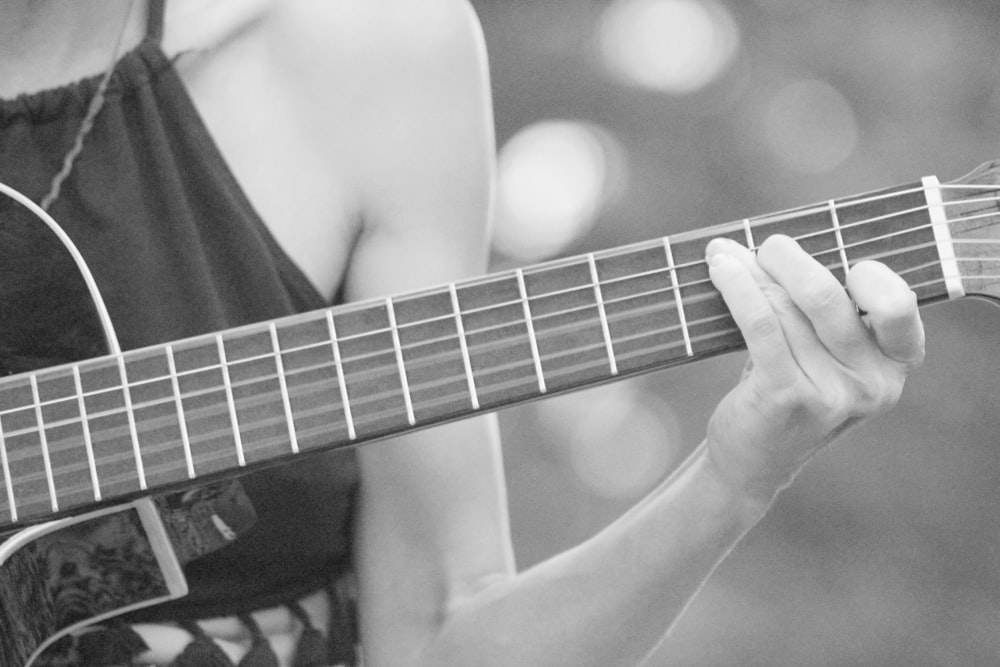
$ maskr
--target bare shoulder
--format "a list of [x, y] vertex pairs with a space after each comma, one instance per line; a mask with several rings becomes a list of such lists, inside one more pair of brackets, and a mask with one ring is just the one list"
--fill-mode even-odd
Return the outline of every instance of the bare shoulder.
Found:
[[175, 0], [167, 5], [165, 44], [168, 54], [189, 51], [215, 51], [236, 40], [249, 35], [274, 39], [281, 49], [311, 60], [310, 71], [322, 65], [332, 65], [349, 58], [355, 66], [399, 64], [417, 58], [422, 65], [438, 60], [443, 63], [454, 57], [474, 55], [482, 48], [481, 31], [474, 11], [468, 0]]
[[310, 98], [333, 117], [339, 154], [350, 156], [353, 182], [363, 211], [364, 227], [346, 283], [350, 296], [359, 297], [393, 292], [409, 286], [394, 281], [386, 266], [407, 266], [408, 260], [397, 255], [422, 249], [423, 267], [408, 267], [407, 274], [429, 284], [478, 269], [430, 260], [441, 255], [479, 257], [485, 232], [493, 162], [493, 129], [485, 47], [477, 18], [468, 0], [343, 0], [325, 3], [312, 0], [283, 0], [274, 28], [284, 34], [283, 43], [294, 40], [290, 57], [297, 64], [289, 69], [312, 93]]
[[320, 83], [334, 81], [350, 88], [342, 92], [368, 97], [401, 95], [413, 90], [426, 97], [427, 86], [446, 86], [453, 90], [473, 86], [485, 79], [485, 51], [478, 21], [468, 0], [342, 0], [335, 2], [316, 0], [282, 0], [272, 12], [271, 22], [280, 42], [287, 45], [302, 74], [325, 78]]
[[271, 20], [300, 37], [297, 43], [302, 47], [316, 50], [316, 55], [335, 55], [341, 51], [363, 52], [389, 60], [399, 57], [456, 55], [464, 49], [475, 47], [479, 31], [476, 16], [468, 0], [342, 0], [331, 2], [319, 0], [275, 0], [271, 10]]

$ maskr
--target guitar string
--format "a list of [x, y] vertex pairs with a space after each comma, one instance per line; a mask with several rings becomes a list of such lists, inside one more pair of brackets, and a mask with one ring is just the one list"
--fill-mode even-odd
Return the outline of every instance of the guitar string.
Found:
[[[338, 337], [338, 342], [349, 343], [380, 335], [390, 335], [394, 330], [401, 331], [436, 323], [452, 322], [455, 314], [450, 312], [446, 314], [405, 323], [395, 327], [385, 327], [356, 334]], [[654, 269], [615, 279], [598, 281], [602, 289], [628, 280], [665, 274], [674, 269], [685, 269], [705, 265], [703, 260]], [[933, 225], [922, 225], [916, 227], [897, 231], [845, 245], [844, 249], [851, 249], [884, 241], [900, 236], [927, 229]], [[588, 283], [529, 297], [529, 301], [540, 301], [594, 289], [594, 284]], [[521, 307], [523, 300], [518, 299], [462, 311], [463, 318], [505, 308]], [[935, 246], [935, 241], [875, 255], [871, 255], [858, 259], [881, 259]], [[560, 310], [534, 317], [533, 321], [543, 321], [548, 318], [563, 316], [577, 310], [592, 309], [595, 304], [589, 302], [580, 306]], [[606, 304], [611, 305], [653, 295], [671, 289], [666, 288], [605, 300]], [[403, 346], [403, 351], [455, 339], [454, 335], [443, 337], [426, 339], [414, 344]], [[357, 362], [388, 353], [387, 349], [366, 353], [344, 358], [344, 362]], [[684, 282], [679, 285], [682, 290], [709, 284], [708, 278]], [[484, 333], [510, 325], [506, 323], [490, 327], [484, 327], [466, 332], [472, 334]], [[832, 234], [832, 230], [821, 230], [795, 237], [799, 240], [824, 234]], [[815, 258], [839, 252], [840, 248], [836, 247], [814, 253]], [[586, 258], [578, 257], [562, 266], [583, 266]], [[493, 276], [492, 282], [498, 283], [513, 279], [509, 275]], [[270, 353], [259, 357], [252, 357], [237, 360], [234, 364], [274, 356]], [[826, 268], [840, 269], [840, 263], [836, 262]], [[325, 345], [332, 341], [326, 340], [315, 345]], [[295, 351], [296, 347], [282, 350], [286, 352]], [[192, 372], [204, 370], [212, 367], [202, 367]], [[361, 304], [357, 304], [357, 310], [364, 310]], [[960, 239], [955, 242], [975, 242]], [[910, 209], [915, 212], [922, 209]]]
[[[553, 317], [563, 316], [574, 311], [593, 309], [593, 304], [588, 304], [574, 308], [565, 309], [544, 315], [533, 319], [538, 321]], [[405, 346], [404, 349], [408, 351], [414, 349], [452, 340], [456, 340], [456, 336], [447, 336], [434, 339], [424, 340], [412, 345]], [[927, 247], [933, 247], [936, 243], [929, 243], [919, 246], [909, 247], [902, 250], [902, 252], [892, 252], [866, 257], [866, 259], [872, 258], [877, 259], [914, 251], [914, 250]], [[665, 288], [662, 290], [654, 290], [617, 299], [611, 299], [606, 302], [612, 304], [623, 301], [633, 300], [647, 296], [653, 295], [658, 292], [666, 291], [670, 288]], [[432, 318], [427, 320], [406, 324], [401, 328], [407, 328], [429, 323], [435, 320], [449, 320], [454, 316], [450, 314], [439, 318]], [[346, 358], [347, 362], [363, 361], [366, 357], [371, 358], [388, 352], [386, 351], [380, 351], [378, 352]], [[853, 247], [886, 239], [899, 234], [906, 233], [911, 230], [905, 230], [902, 232], [897, 232], [879, 237], [875, 239], [871, 239], [863, 243], [855, 244], [847, 247]], [[376, 331], [355, 335], [355, 339], [386, 333], [390, 329], [382, 329]], [[272, 354], [238, 360], [233, 362], [233, 364], [244, 363], [256, 360], [275, 356]], [[487, 327], [476, 330], [472, 330], [466, 333], [473, 334], [482, 333], [494, 329], [510, 325], [505, 324], [498, 327]], [[520, 301], [513, 301], [505, 304], [495, 305], [483, 310], [496, 309], [515, 305], [519, 305]], [[707, 284], [709, 280], [700, 280], [687, 283], [680, 285], [684, 288], [688, 288], [700, 284]], [[159, 378], [147, 378], [134, 384], [136, 386], [149, 382], [166, 379], [164, 376]], [[568, 292], [584, 289], [592, 289], [593, 285], [587, 285], [563, 291]], [[830, 250], [816, 253], [816, 257], [826, 254], [837, 252], [836, 248]], [[215, 367], [211, 366], [207, 366], [189, 372], [193, 373], [205, 371]], [[554, 292], [536, 297], [536, 299], [545, 298], [550, 298], [558, 294]], [[85, 396], [92, 394], [98, 394], [109, 389], [103, 388], [85, 394]], [[283, 354], [296, 351], [293, 347], [292, 349], [282, 350]], [[328, 340], [315, 345], [328, 345], [331, 341]], [[343, 337], [340, 342], [346, 341], [352, 337]], [[624, 315], [629, 315], [634, 311], [625, 311]], [[835, 264], [828, 268], [838, 268], [839, 265]], [[604, 281], [603, 285], [609, 284], [614, 281]], [[12, 410], [0, 411], [1, 415]], [[661, 272], [665, 269], [660, 269], [651, 273]], [[961, 240], [960, 241], [973, 243], [975, 241]], [[691, 325], [696, 325], [700, 322], [694, 321]], [[666, 306], [674, 306], [672, 302]], [[62, 396], [55, 400], [63, 400]], [[118, 389], [118, 386], [111, 389]], [[128, 383], [132, 386], [134, 383]], [[21, 409], [20, 407], [14, 410]], [[462, 313], [466, 315], [469, 313]]]
[[[560, 372], [551, 374], [550, 379], [562, 375], [586, 371], [596, 367], [604, 367], [605, 363], [600, 360], [590, 363], [577, 364], [564, 369]], [[260, 451], [264, 449], [278, 449], [283, 453], [287, 453], [284, 439], [276, 437], [258, 444], [252, 451]], [[695, 342], [737, 333], [737, 329], [734, 327], [693, 338]], [[255, 425], [259, 427], [271, 424], [286, 424], [281, 418], [272, 418], [261, 422], [255, 422], [245, 425], [248, 431]], [[36, 482], [42, 478], [45, 472], [38, 472], [17, 477], [19, 483], [30, 483], [34, 477]], [[468, 395], [464, 392], [457, 393], [437, 398], [436, 402], [440, 404], [449, 404], [454, 396], [464, 400]], [[64, 487], [63, 493], [87, 492], [91, 490], [89, 484], [81, 484], [74, 487]], [[516, 387], [520, 385], [535, 386], [533, 377], [527, 377], [522, 380], [516, 380], [506, 383], [511, 387]], [[212, 432], [207, 432], [201, 435], [209, 439], [222, 435], [227, 435], [231, 432], [226, 429]], [[663, 346], [659, 346], [659, 350], [683, 346], [683, 342], [680, 341]], [[166, 471], [186, 469], [186, 463], [166, 467]], [[166, 447], [147, 447], [146, 451], [151, 453], [162, 451]], [[222, 452], [226, 458], [232, 458], [232, 453], [227, 449]], [[113, 481], [105, 478], [105, 487], [111, 485]], [[81, 464], [77, 466], [81, 471], [86, 468]], [[592, 348], [600, 348], [601, 344], [594, 344]], [[209, 460], [214, 457], [207, 459], [199, 458], [199, 462]], [[519, 365], [526, 366], [533, 366], [526, 362]], [[43, 500], [47, 499], [43, 494], [39, 494]], [[648, 353], [647, 349], [639, 353]], [[533, 391], [528, 394], [533, 395], [537, 391]], [[130, 481], [129, 477], [124, 482]], [[395, 396], [395, 392], [389, 395]]]
[[[271, 440], [260, 443], [255, 447], [254, 451], [277, 448], [281, 450], [283, 453], [287, 453], [286, 444], [282, 438], [272, 438]], [[89, 483], [72, 486], [66, 486], [62, 479], [62, 475], [59, 475], [62, 495], [78, 492], [90, 493], [91, 487]], [[549, 374], [553, 377], [567, 373], [578, 372], [587, 370], [596, 366], [604, 366], [604, 362], [594, 362], [596, 363], [580, 365], [566, 369], [561, 373]], [[24, 483], [34, 477], [41, 479], [44, 474], [43, 472], [39, 472], [33, 474], [17, 476], [18, 483]], [[506, 383], [510, 387], [527, 384], [534, 387], [533, 377], [529, 377], [525, 380], [521, 381], [516, 380]], [[220, 435], [226, 436], [231, 433], [228, 430], [224, 431], [207, 432], [201, 435], [209, 438], [216, 437]], [[435, 399], [434, 403], [441, 404], [447, 404], [451, 402], [449, 395]], [[258, 421], [245, 425], [248, 431], [254, 426], [259, 427], [267, 424]], [[730, 329], [727, 331], [717, 332], [709, 337], [714, 337], [731, 333], [735, 333], [736, 329]], [[148, 447], [145, 449], [151, 453], [165, 449], [164, 447], [154, 448]], [[320, 431], [328, 435], [334, 433], [335, 429], [327, 428]], [[218, 457], [217, 453], [216, 456], [204, 457], [199, 456], [199, 462]], [[287, 424], [279, 419], [272, 419], [268, 422], [276, 424], [280, 423]], [[463, 392], [451, 396], [457, 396], [464, 400], [467, 395]], [[105, 485], [106, 489], [114, 481], [105, 479]], [[660, 347], [681, 347], [681, 342], [676, 344]], [[174, 469], [181, 469], [186, 466], [183, 464], [173, 466]], [[81, 471], [87, 468], [82, 463], [77, 466]], [[31, 500], [25, 499], [21, 504], [22, 507]], [[47, 501], [47, 497], [41, 494], [41, 498], [43, 502]], [[99, 463], [105, 463], [105, 459], [98, 459]], [[427, 403], [422, 403], [421, 407], [427, 407]], [[230, 451], [226, 458], [232, 458]], [[373, 417], [378, 420], [378, 414]], [[170, 467], [168, 464], [167, 468], [168, 472]], [[225, 455], [226, 451], [222, 453]]]
[[[884, 216], [862, 220], [847, 224], [841, 225], [841, 229], [849, 229], [856, 226], [888, 219], [894, 216], [899, 216], [928, 209], [927, 205]], [[921, 191], [921, 187], [883, 195], [880, 197], [863, 198], [854, 201], [846, 202], [844, 206], [849, 206], [861, 203], [866, 203], [890, 198]], [[703, 263], [703, 261], [697, 261], [679, 265], [672, 267], [666, 267], [653, 271], [652, 273], [674, 269], [681, 269], [698, 265]], [[819, 230], [795, 237], [800, 241], [816, 236], [830, 233], [830, 230]], [[996, 201], [992, 199], [985, 199], [983, 200], [970, 200], [944, 203], [943, 206], [974, 203], [980, 202]], [[859, 243], [846, 245], [845, 249], [868, 243], [872, 243], [887, 238], [892, 234], [885, 236], [866, 240]], [[822, 212], [826, 210], [825, 206], [817, 206], [811, 207], [805, 207], [797, 213], [801, 216], [803, 211], [809, 211], [812, 207], [817, 212]], [[559, 294], [558, 292], [554, 292], [529, 298], [534, 299], [551, 298]], [[701, 283], [708, 282], [703, 280], [690, 283], [681, 284], [679, 287], [683, 289]], [[775, 214], [772, 216], [764, 216], [758, 220], [764, 221], [780, 218], [781, 214]], [[968, 185], [962, 187], [981, 189], [997, 189], [990, 186], [980, 186]], [[389, 329], [366, 332], [357, 336], [363, 336], [380, 333]], [[903, 234], [921, 229], [924, 227], [918, 227], [911, 230], [904, 230], [896, 233]], [[403, 326], [417, 326], [425, 322], [414, 322]], [[837, 252], [837, 248], [817, 253], [819, 255], [829, 252]], [[612, 284], [616, 281], [603, 281], [599, 284], [606, 285]], [[587, 286], [573, 289], [592, 289], [592, 284]], [[491, 307], [503, 307], [511, 304], [492, 305]], [[629, 276], [623, 279], [632, 279], [640, 275]], [[452, 316], [450, 315], [440, 317], [440, 319], [447, 319]], [[345, 337], [341, 340], [346, 340], [351, 337]], [[952, 221], [945, 221], [949, 223]]]
[[[599, 366], [603, 367], [605, 363], [601, 361], [584, 364], [579, 364], [569, 367], [551, 375], [551, 377], [584, 371]], [[452, 402], [454, 398], [464, 399], [467, 395], [463, 392], [439, 397], [434, 402], [441, 404], [446, 404]], [[709, 335], [696, 338], [696, 340], [729, 335], [736, 332], [735, 327], [715, 332]], [[665, 346], [658, 346], [658, 349], [668, 349], [674, 347], [679, 347], [683, 344], [679, 341]], [[203, 434], [210, 437], [214, 435], [224, 434], [229, 432], [229, 430]], [[250, 427], [260, 423], [258, 422], [246, 423], [247, 430], [252, 430]], [[273, 418], [267, 421], [277, 424], [283, 420]], [[589, 347], [595, 349], [601, 349], [601, 344], [595, 344]], [[272, 440], [270, 443], [265, 442], [263, 446], [269, 446], [273, 443], [277, 443], [277, 440]], [[639, 354], [648, 354], [649, 350], [639, 351]], [[151, 452], [156, 451], [156, 448], [146, 448]], [[526, 383], [531, 382], [531, 377], [523, 381]], [[393, 392], [386, 394], [392, 396], [397, 395]], [[514, 381], [514, 386], [521, 383], [518, 381]], [[421, 404], [421, 407], [428, 407], [427, 404]], [[100, 434], [102, 430], [96, 432]]]
[[[576, 312], [593, 310], [596, 304], [589, 302], [581, 305], [562, 309], [532, 318], [534, 322], [543, 322], [548, 319], [570, 315]], [[929, 242], [892, 251], [869, 255], [860, 259], [883, 259], [933, 247], [937, 242]], [[457, 335], [449, 334], [435, 338], [427, 338], [415, 343], [403, 345], [402, 350], [409, 352], [436, 344], [457, 340]], [[451, 323], [454, 317], [452, 313], [400, 325], [396, 330], [402, 331], [437, 323]], [[661, 289], [642, 292], [622, 297], [606, 299], [605, 305], [614, 305], [670, 291], [673, 286], [666, 286]], [[570, 288], [532, 297], [534, 301], [568, 295], [577, 292], [589, 292], [594, 286], [588, 283]], [[353, 342], [380, 335], [389, 335], [393, 330], [390, 326], [354, 335], [339, 337], [338, 342]], [[520, 300], [514, 300], [482, 308], [463, 311], [464, 317], [489, 311], [522, 306]], [[854, 244], [847, 244], [847, 249], [886, 240], [927, 227], [926, 226], [895, 232]], [[382, 350], [345, 357], [344, 362], [355, 363], [372, 359], [390, 352], [389, 347]], [[619, 281], [668, 273], [670, 266], [616, 280], [600, 281], [602, 288]], [[488, 333], [511, 325], [511, 322], [498, 325], [469, 329], [468, 335]], [[679, 287], [686, 289], [710, 283], [707, 278], [683, 283]], [[232, 363], [242, 363], [274, 357], [274, 352], [263, 355], [236, 360]], [[834, 248], [813, 254], [816, 258], [838, 253], [839, 249]], [[931, 265], [926, 265], [901, 271], [903, 275]], [[293, 352], [310, 347], [283, 349], [284, 353]], [[332, 341], [326, 340], [312, 344], [318, 346], [329, 345]], [[833, 269], [841, 268], [838, 261], [826, 267]], [[164, 378], [148, 378], [135, 384], [154, 381]], [[215, 367], [207, 366], [190, 372], [199, 372]], [[957, 242], [971, 243], [975, 242], [961, 239]], [[635, 311], [625, 311], [626, 316]], [[958, 261], [970, 261], [959, 257]], [[559, 330], [559, 327], [545, 331]], [[696, 320], [692, 325], [700, 324]], [[692, 267], [693, 263], [684, 266]]]
[[[615, 323], [661, 312], [673, 312], [674, 304], [664, 302], [641, 308], [632, 309], [612, 316], [611, 321]], [[455, 357], [456, 351], [434, 353], [408, 363], [408, 368], [413, 372]], [[470, 349], [475, 353], [481, 353], [509, 346], [512, 341], [516, 343], [524, 339], [522, 335], [483, 344], [473, 344]], [[591, 317], [589, 322], [573, 322], [545, 330], [541, 337], [545, 339], [557, 337], [569, 331], [577, 330], [582, 323], [596, 325], [597, 321]], [[367, 371], [354, 379], [369, 380], [394, 374], [397, 370], [395, 365], [386, 364]], [[279, 378], [277, 374], [260, 374], [231, 384], [235, 390]], [[136, 402], [133, 407], [138, 410], [170, 402], [177, 397], [169, 395], [149, 401]], [[318, 364], [310, 366], [302, 366], [283, 374], [287, 378], [325, 368], [329, 364]], [[172, 375], [129, 382], [130, 388], [137, 389], [145, 385], [172, 380]], [[193, 398], [219, 390], [219, 385], [213, 385], [199, 390], [182, 392], [181, 398]], [[99, 419], [122, 411], [122, 405], [111, 409], [88, 412], [87, 417], [91, 419]], [[283, 354], [287, 355], [329, 345], [329, 340], [309, 345], [283, 350]], [[43, 402], [42, 407], [77, 401], [79, 396], [60, 396]], [[230, 368], [253, 362], [274, 359], [275, 355], [271, 354], [231, 362]], [[83, 398], [92, 398], [118, 391], [120, 386], [84, 392]], [[692, 305], [711, 299], [721, 302], [721, 297], [714, 293], [707, 293], [689, 301]], [[619, 337], [616, 342], [621, 346], [635, 339], [650, 336], [650, 331], [632, 336]], [[705, 324], [726, 317], [724, 313], [717, 316], [697, 320], [694, 325]], [[669, 334], [680, 329], [679, 325], [659, 329], [652, 333]], [[48, 422], [47, 428], [55, 428], [70, 423], [74, 420]], [[551, 362], [571, 352], [544, 355], [545, 360]], [[191, 374], [221, 369], [221, 364], [201, 368]], [[435, 384], [435, 382], [414, 384], [414, 389], [419, 391]], [[416, 345], [407, 346], [408, 351], [433, 344], [425, 341]], [[436, 343], [456, 340], [455, 336], [436, 339]], [[935, 262], [913, 268], [914, 271], [935, 266]], [[21, 407], [6, 412], [21, 412], [29, 408]], [[502, 366], [494, 366], [492, 371], [507, 370]], [[374, 397], [381, 398], [392, 394], [381, 394]], [[21, 432], [14, 432], [7, 435], [16, 435]]]
[[[862, 259], [880, 259], [915, 251], [924, 248], [934, 247], [935, 242], [929, 242], [924, 244], [906, 247], [898, 251], [888, 252], [868, 256]], [[533, 318], [537, 321], [569, 314], [576, 311], [593, 309], [594, 304], [588, 303], [581, 306], [560, 310]], [[588, 284], [532, 297], [536, 300], [547, 299], [577, 291], [593, 289], [593, 284]], [[904, 230], [895, 232], [854, 244], [850, 244], [845, 247], [851, 248], [873, 243], [921, 229], [926, 227], [918, 227], [911, 230]], [[405, 329], [428, 324], [437, 321], [450, 321], [453, 317], [453, 313], [448, 315], [427, 319], [402, 325], [397, 329]], [[448, 336], [423, 340], [413, 345], [404, 346], [404, 350], [409, 350], [455, 339], [455, 336]], [[670, 288], [665, 288], [661, 290], [653, 290], [616, 299], [609, 299], [605, 303], [612, 304], [653, 295]], [[391, 328], [384, 328], [338, 339], [342, 342], [390, 332]], [[482, 312], [513, 306], [520, 305], [520, 301], [513, 301], [500, 304], [494, 304], [487, 308], [478, 309]], [[387, 350], [347, 358], [346, 361], [351, 362], [363, 360], [367, 357], [376, 356], [387, 352]], [[233, 364], [242, 363], [274, 356], [274, 353], [257, 357], [253, 357], [236, 360]], [[688, 288], [711, 282], [706, 279], [681, 284], [681, 288]], [[838, 252], [839, 249], [835, 248], [815, 253], [815, 257]], [[639, 275], [651, 275], [667, 271], [669, 267], [665, 269], [659, 269]], [[468, 332], [474, 334], [489, 331], [492, 327], [486, 327]], [[149, 378], [135, 383], [136, 385], [165, 378]], [[965, 239], [956, 239], [961, 243], [976, 243], [976, 241]], [[205, 366], [190, 372], [197, 372], [206, 370], [213, 367]], [[601, 281], [601, 286], [608, 286], [616, 281]], [[477, 311], [475, 310], [462, 312], [466, 316]], [[294, 352], [296, 348], [282, 350], [282, 352]], [[836, 263], [827, 268], [838, 268], [838, 264]], [[318, 344], [328, 344], [332, 341], [327, 340]], [[636, 278], [636, 276], [630, 276], [621, 280]], [[959, 258], [959, 261], [969, 261], [965, 258]], [[693, 266], [696, 264], [689, 264], [686, 266]], [[909, 271], [903, 271], [904, 275]]]
[[[947, 202], [946, 205], [964, 204], [975, 203], [967, 200], [968, 201]], [[981, 190], [995, 189], [987, 186], [983, 186], [977, 189]], [[973, 241], [963, 239], [959, 241], [970, 242], [975, 242]], [[950, 219], [947, 223], [955, 222], [958, 220], [952, 221]], [[863, 221], [858, 223], [851, 223], [854, 224], [863, 224]], [[983, 201], [993, 201], [991, 200], [980, 200]], [[826, 233], [830, 233], [825, 230], [822, 230]], [[425, 345], [426, 342], [420, 343]], [[964, 218], [961, 220], [965, 220], [968, 218]], [[552, 296], [550, 295], [543, 295], [546, 296]], [[872, 240], [867, 242], [873, 242]], [[933, 243], [928, 245], [934, 245]], [[940, 282], [939, 280], [935, 282]], [[587, 286], [590, 287], [592, 286]]]

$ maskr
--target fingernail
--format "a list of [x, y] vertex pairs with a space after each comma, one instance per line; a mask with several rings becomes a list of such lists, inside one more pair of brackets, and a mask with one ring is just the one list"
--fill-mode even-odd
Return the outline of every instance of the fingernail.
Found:
[[718, 268], [722, 266], [732, 258], [729, 255], [717, 249], [712, 249], [710, 246], [707, 256], [707, 261], [710, 268]]

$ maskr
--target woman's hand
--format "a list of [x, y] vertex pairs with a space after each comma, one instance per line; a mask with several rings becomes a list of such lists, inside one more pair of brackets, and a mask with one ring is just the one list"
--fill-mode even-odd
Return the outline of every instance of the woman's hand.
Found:
[[923, 361], [924, 334], [914, 294], [900, 277], [879, 262], [863, 261], [850, 269], [846, 291], [830, 272], [786, 236], [770, 236], [755, 253], [725, 238], [713, 240], [706, 249], [711, 279], [723, 297], [745, 339], [751, 360], [739, 384], [724, 398], [709, 421], [708, 452], [722, 477], [766, 506], [777, 491], [789, 483], [805, 462], [831, 439], [856, 422], [886, 411], [897, 403], [907, 374]]

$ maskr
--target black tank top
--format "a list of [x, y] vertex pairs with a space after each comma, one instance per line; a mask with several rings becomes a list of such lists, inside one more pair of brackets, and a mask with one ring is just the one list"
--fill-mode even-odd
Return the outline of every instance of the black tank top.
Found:
[[[325, 300], [275, 241], [239, 187], [197, 113], [180, 78], [159, 45], [163, 1], [150, 3], [150, 29], [145, 40], [117, 62], [103, 107], [51, 212], [78, 245], [101, 289], [123, 349], [140, 347], [322, 307]], [[357, 486], [357, 462], [352, 452], [336, 452], [245, 476], [242, 481], [259, 517], [253, 527], [235, 542], [190, 564], [186, 570], [192, 592], [186, 599], [143, 613], [145, 621], [228, 614], [282, 602], [322, 586], [349, 565], [352, 506]], [[100, 355], [106, 350], [81, 279], [65, 253], [43, 225], [4, 197], [0, 197], [0, 374]], [[0, 179], [39, 202], [71, 145], [97, 87], [99, 76], [70, 85], [0, 101]]]

